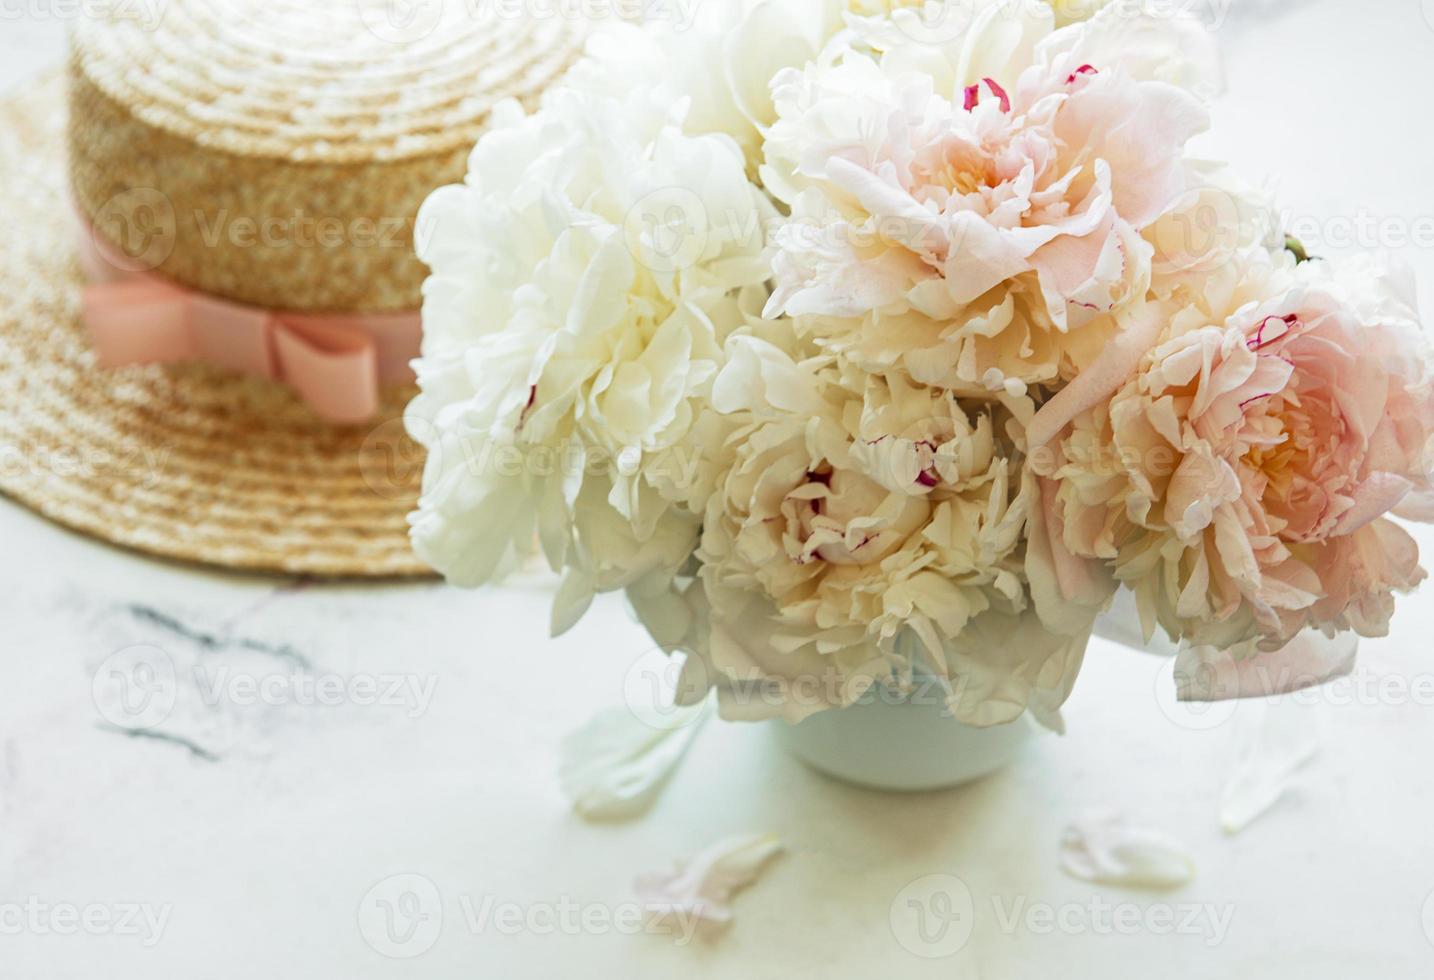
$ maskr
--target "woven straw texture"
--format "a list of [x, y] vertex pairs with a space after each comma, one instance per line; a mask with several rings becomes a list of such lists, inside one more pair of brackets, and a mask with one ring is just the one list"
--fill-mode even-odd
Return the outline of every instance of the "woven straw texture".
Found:
[[443, 21], [392, 19], [403, 6], [381, 0], [168, 0], [157, 24], [143, 23], [125, 3], [76, 21], [72, 32], [70, 162], [75, 199], [82, 213], [109, 239], [166, 276], [202, 291], [273, 309], [310, 312], [380, 312], [417, 309], [426, 272], [413, 251], [414, 218], [432, 189], [462, 179], [468, 154], [498, 101], [512, 97], [532, 108], [546, 88], [578, 58], [585, 31], [574, 18], [504, 16], [503, 5], [413, 5], [418, 11], [441, 10]]
[[404, 436], [400, 416], [410, 390], [388, 391], [380, 421], [358, 429], [326, 426], [282, 386], [190, 365], [97, 372], [79, 318], [82, 281], [73, 254], [74, 233], [65, 163], [65, 104], [63, 79], [51, 78], [0, 102], [0, 185], [6, 198], [7, 234], [0, 236], [0, 490], [59, 523], [111, 542], [168, 558], [247, 570], [332, 577], [404, 577], [428, 574], [408, 545], [405, 516], [414, 504], [421, 475], [421, 452]]

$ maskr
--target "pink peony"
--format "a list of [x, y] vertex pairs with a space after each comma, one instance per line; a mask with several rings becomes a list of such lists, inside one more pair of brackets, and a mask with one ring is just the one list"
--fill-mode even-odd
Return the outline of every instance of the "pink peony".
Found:
[[[917, 381], [959, 391], [1008, 390], [1067, 380], [1097, 354], [1116, 329], [1116, 316], [1145, 300], [1154, 250], [1141, 233], [1174, 207], [1191, 185], [1184, 144], [1208, 125], [1202, 104], [1181, 88], [1141, 77], [1096, 39], [1112, 29], [1108, 18], [1016, 46], [1003, 64], [982, 63], [980, 75], [954, 62], [955, 88], [944, 89], [937, 76], [905, 70], [908, 59], [845, 48], [806, 68], [783, 71], [773, 82], [777, 120], [768, 133], [764, 177], [773, 193], [792, 207], [792, 219], [776, 233], [776, 288], [766, 313], [799, 317], [806, 332], [877, 371], [900, 365]], [[1035, 37], [1050, 25], [1046, 23], [1021, 25]], [[1111, 57], [1097, 65], [1082, 60], [1086, 55]]]
[[[1331, 269], [1318, 263], [1295, 268], [1288, 256], [1247, 255], [1235, 275], [1215, 276], [1195, 303], [1178, 311], [1128, 381], [1097, 370], [1044, 407], [1031, 427], [1034, 441], [1063, 430], [1056, 473], [1065, 547], [1075, 556], [1112, 561], [1118, 578], [1134, 588], [1149, 632], [1158, 621], [1174, 637], [1217, 646], [1233, 646], [1258, 633], [1263, 650], [1281, 649], [1305, 626], [1377, 636], [1387, 633], [1394, 591], [1411, 589], [1424, 578], [1415, 542], [1386, 516], [1403, 504], [1411, 516], [1425, 516], [1424, 495], [1430, 492], [1434, 405], [1430, 366], [1411, 308], [1370, 265]], [[1101, 382], [1114, 395], [1087, 411], [1084, 405]]]

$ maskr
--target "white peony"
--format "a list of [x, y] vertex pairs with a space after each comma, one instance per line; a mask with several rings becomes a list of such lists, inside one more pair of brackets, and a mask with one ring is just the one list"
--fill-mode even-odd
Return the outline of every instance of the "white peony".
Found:
[[756, 173], [764, 130], [775, 118], [770, 89], [772, 78], [783, 68], [802, 65], [817, 55], [829, 38], [844, 26], [845, 0], [724, 0], [717, 4], [700, 4], [690, 22], [674, 23], [659, 20], [640, 28], [625, 24], [595, 34], [589, 41], [586, 58], [566, 79], [567, 86], [618, 96], [637, 95], [659, 105], [688, 104], [684, 125], [690, 134], [726, 134], [742, 148], [752, 172]]
[[692, 136], [682, 132], [683, 107], [562, 88], [534, 116], [505, 105], [473, 154], [467, 183], [435, 192], [420, 215], [419, 254], [434, 270], [425, 288], [425, 342], [417, 367], [422, 393], [409, 408], [409, 431], [431, 451], [419, 510], [412, 519], [415, 550], [456, 584], [473, 587], [488, 581], [537, 538], [552, 567], [568, 572], [553, 615], [555, 631], [572, 625], [597, 591], [625, 588], [652, 594], [685, 562], [695, 541], [699, 518], [660, 491], [686, 485], [700, 449], [687, 438], [721, 363], [723, 339], [744, 320], [742, 290], [760, 289], [768, 274], [760, 230], [772, 215], [765, 197], [747, 181], [739, 148], [722, 135]]

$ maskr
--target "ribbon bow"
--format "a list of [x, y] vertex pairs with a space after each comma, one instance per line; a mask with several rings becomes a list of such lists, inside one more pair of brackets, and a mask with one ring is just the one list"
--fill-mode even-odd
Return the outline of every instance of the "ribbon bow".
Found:
[[126, 270], [127, 259], [97, 233], [87, 227], [81, 237], [80, 261], [92, 283], [83, 292], [84, 321], [101, 367], [197, 361], [289, 384], [323, 419], [339, 424], [361, 423], [378, 412], [380, 383], [413, 381], [410, 361], [420, 353], [421, 323], [419, 313], [369, 314], [304, 314], [270, 311], [195, 291], [151, 272]]

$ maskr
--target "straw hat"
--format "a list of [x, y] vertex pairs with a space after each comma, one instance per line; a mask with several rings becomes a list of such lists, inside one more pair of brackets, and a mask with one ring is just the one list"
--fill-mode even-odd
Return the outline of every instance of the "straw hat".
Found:
[[462, 178], [468, 153], [496, 100], [514, 96], [529, 104], [578, 57], [582, 36], [572, 23], [466, 15], [441, 24], [396, 23], [384, 16], [388, 3], [313, 4], [310, 0], [171, 0], [157, 25], [114, 17], [77, 23], [68, 77], [43, 80], [0, 103], [0, 186], [6, 200], [7, 234], [0, 237], [0, 491], [74, 530], [156, 555], [237, 569], [341, 577], [393, 577], [426, 574], [408, 546], [406, 518], [417, 496], [423, 456], [403, 433], [402, 410], [413, 391], [404, 385], [386, 387], [371, 421], [345, 426], [326, 422], [284, 385], [195, 363], [100, 369], [83, 321], [85, 277], [78, 259], [77, 230], [120, 247], [150, 274], [202, 295], [270, 310], [347, 315], [418, 310], [425, 271], [412, 254], [413, 217], [429, 191]]

